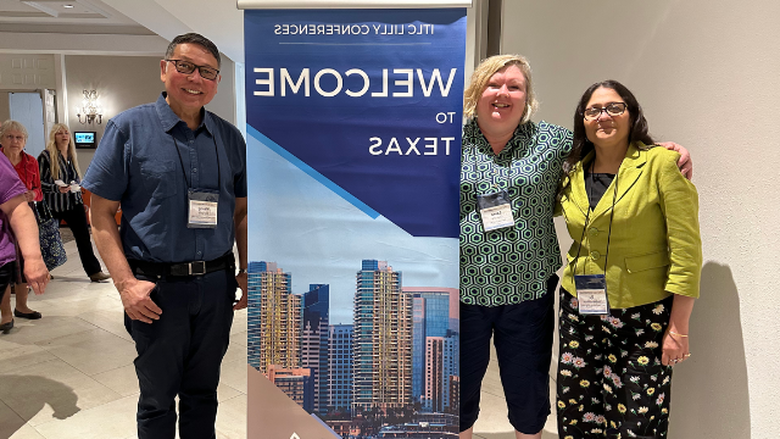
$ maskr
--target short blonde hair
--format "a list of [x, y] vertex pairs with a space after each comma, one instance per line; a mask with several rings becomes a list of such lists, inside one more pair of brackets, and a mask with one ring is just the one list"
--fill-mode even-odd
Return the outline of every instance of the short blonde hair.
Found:
[[482, 61], [472, 74], [470, 83], [464, 93], [464, 115], [469, 118], [476, 117], [476, 112], [477, 104], [489, 81], [494, 74], [508, 67], [513, 65], [518, 67], [524, 75], [526, 84], [526, 103], [520, 125], [530, 121], [531, 117], [538, 107], [538, 102], [533, 91], [530, 65], [527, 60], [523, 56], [511, 54], [499, 55], [492, 56]]
[[24, 126], [20, 122], [13, 120], [6, 120], [0, 127], [0, 139], [5, 136], [8, 131], [12, 130], [20, 132], [23, 136], [26, 143], [28, 136], [28, 132]]

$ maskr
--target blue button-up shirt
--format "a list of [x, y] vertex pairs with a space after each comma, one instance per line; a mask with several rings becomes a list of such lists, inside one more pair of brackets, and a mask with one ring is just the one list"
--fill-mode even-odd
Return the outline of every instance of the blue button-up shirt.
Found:
[[[164, 92], [155, 103], [138, 106], [121, 113], [109, 121], [81, 186], [106, 199], [120, 202], [122, 213], [120, 234], [127, 259], [171, 263], [198, 260], [213, 260], [232, 250], [235, 238], [233, 218], [235, 199], [247, 197], [246, 162], [246, 144], [240, 133], [234, 126], [205, 109], [201, 125], [193, 131], [170, 109]], [[188, 190], [193, 189], [219, 190], [218, 223], [216, 229], [188, 228]]]

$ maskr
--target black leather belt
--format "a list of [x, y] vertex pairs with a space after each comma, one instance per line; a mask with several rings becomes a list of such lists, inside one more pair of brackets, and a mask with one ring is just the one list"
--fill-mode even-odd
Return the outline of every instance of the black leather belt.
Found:
[[233, 253], [231, 252], [219, 258], [211, 261], [197, 261], [178, 263], [162, 263], [134, 260], [128, 260], [129, 265], [134, 273], [146, 276], [152, 276], [156, 277], [167, 276], [185, 277], [192, 276], [201, 276], [210, 273], [230, 269], [235, 270], [235, 261]]

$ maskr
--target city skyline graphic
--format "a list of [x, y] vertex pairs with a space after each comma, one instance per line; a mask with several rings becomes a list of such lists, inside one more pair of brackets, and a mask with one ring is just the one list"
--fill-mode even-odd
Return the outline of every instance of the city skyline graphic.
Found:
[[309, 284], [308, 291], [293, 291], [292, 278], [296, 275], [269, 261], [251, 261], [248, 270], [249, 288], [248, 363], [305, 411], [322, 420], [337, 437], [348, 438], [452, 438], [457, 437], [459, 401], [459, 328], [457, 288], [404, 287], [403, 272], [395, 270], [388, 262], [375, 259], [363, 259], [354, 264], [354, 288], [350, 293], [352, 301], [352, 322], [330, 322], [331, 300], [334, 293], [327, 282]]

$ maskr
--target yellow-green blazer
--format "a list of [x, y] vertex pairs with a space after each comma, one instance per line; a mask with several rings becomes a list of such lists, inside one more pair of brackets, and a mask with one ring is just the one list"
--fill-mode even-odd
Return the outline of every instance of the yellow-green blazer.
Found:
[[607, 290], [611, 308], [621, 309], [656, 302], [674, 293], [692, 297], [699, 297], [702, 256], [698, 217], [698, 196], [695, 186], [681, 174], [676, 164], [679, 154], [659, 147], [643, 151], [633, 144], [629, 148], [616, 176], [589, 217], [583, 234], [589, 203], [585, 187], [583, 163], [589, 163], [593, 157], [592, 153], [576, 165], [564, 183], [565, 187], [559, 206], [565, 218], [569, 234], [575, 240], [568, 253], [562, 286], [569, 293], [576, 295], [573, 276], [574, 260], [579, 252], [576, 268], [578, 274], [604, 274], [615, 183], [618, 188], [615, 200], [606, 272]]

